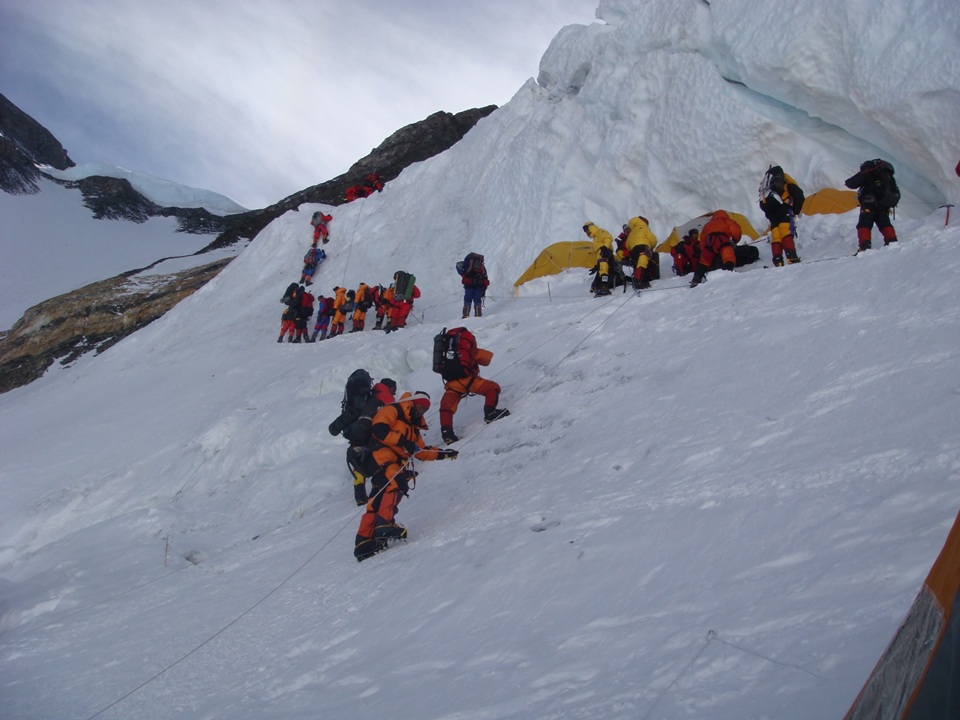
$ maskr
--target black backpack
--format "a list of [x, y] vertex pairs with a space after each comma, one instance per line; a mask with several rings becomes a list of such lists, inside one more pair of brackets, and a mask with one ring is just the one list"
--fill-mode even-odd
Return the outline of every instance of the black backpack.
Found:
[[805, 195], [799, 186], [793, 183], [788, 183], [787, 187], [792, 203], [791, 208], [794, 215], [798, 215], [801, 214], [805, 199]]
[[476, 348], [476, 340], [474, 335], [464, 327], [460, 327], [449, 330], [445, 328], [435, 337], [434, 342], [432, 370], [440, 375], [445, 382], [464, 378], [469, 376], [475, 364], [474, 357], [474, 352]]
[[873, 196], [878, 204], [888, 208], [895, 208], [901, 196], [894, 178], [895, 171], [893, 165], [887, 161], [877, 158], [863, 163], [860, 167], [860, 172], [867, 175], [868, 181], [863, 187], [863, 194]]
[[361, 417], [364, 408], [372, 393], [373, 379], [365, 369], [360, 368], [354, 371], [349, 377], [347, 381], [341, 406], [341, 413], [328, 428], [329, 433], [334, 436], [342, 434], [346, 437], [354, 423]]
[[281, 300], [282, 303], [286, 305], [290, 305], [292, 300], [294, 300], [296, 294], [299, 290], [299, 285], [297, 282], [293, 282], [287, 287]]
[[781, 166], [770, 166], [765, 175], [762, 185], [762, 189], [771, 192], [781, 195], [786, 188], [786, 181], [785, 174]]

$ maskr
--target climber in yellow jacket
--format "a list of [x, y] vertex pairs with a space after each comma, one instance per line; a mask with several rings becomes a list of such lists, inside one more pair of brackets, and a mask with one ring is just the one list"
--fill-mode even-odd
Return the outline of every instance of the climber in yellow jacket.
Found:
[[801, 213], [805, 197], [803, 192], [794, 179], [783, 171], [781, 166], [770, 166], [761, 183], [759, 205], [770, 223], [772, 259], [774, 266], [780, 267], [784, 265], [784, 254], [788, 265], [801, 262], [798, 255], [795, 240], [795, 217]]
[[601, 247], [606, 247], [613, 250], [613, 236], [606, 230], [597, 226], [592, 222], [587, 222], [583, 227], [584, 233], [592, 240], [594, 247], [594, 251], [598, 253]]
[[651, 280], [660, 279], [659, 256], [655, 249], [659, 241], [649, 227], [647, 219], [642, 216], [635, 216], [627, 223], [626, 228], [625, 246], [629, 259], [629, 264], [633, 266], [633, 285], [635, 290], [649, 288]]

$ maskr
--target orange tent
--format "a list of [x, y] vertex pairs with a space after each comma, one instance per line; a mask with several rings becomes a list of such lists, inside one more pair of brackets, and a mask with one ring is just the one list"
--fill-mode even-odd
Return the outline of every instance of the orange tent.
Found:
[[943, 547], [914, 603], [847, 714], [844, 720], [943, 720], [960, 717], [960, 582], [960, 515], [958, 515]]

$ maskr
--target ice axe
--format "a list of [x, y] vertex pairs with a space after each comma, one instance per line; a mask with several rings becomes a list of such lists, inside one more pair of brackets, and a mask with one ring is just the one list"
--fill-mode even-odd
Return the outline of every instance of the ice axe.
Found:
[[950, 214], [950, 210], [955, 204], [946, 204], [938, 207], [942, 208], [946, 208], [945, 226], [949, 226]]

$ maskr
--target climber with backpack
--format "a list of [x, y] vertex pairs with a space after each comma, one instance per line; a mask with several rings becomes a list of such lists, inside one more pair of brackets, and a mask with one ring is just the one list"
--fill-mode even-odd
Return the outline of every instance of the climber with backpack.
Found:
[[883, 237], [885, 246], [898, 241], [895, 229], [890, 221], [890, 213], [899, 202], [901, 195], [894, 177], [894, 168], [891, 163], [879, 158], [863, 162], [858, 172], [845, 181], [846, 187], [857, 190], [858, 201], [860, 205], [860, 212], [857, 224], [858, 252], [872, 248], [872, 228], [875, 224]]
[[773, 264], [777, 267], [784, 266], [784, 254], [788, 264], [800, 263], [795, 242], [796, 230], [795, 217], [801, 213], [805, 197], [803, 192], [794, 179], [783, 171], [782, 167], [770, 165], [760, 186], [759, 206], [769, 221], [771, 230], [771, 247]]
[[475, 336], [463, 326], [449, 330], [445, 328], [434, 338], [433, 361], [433, 370], [442, 376], [445, 391], [441, 399], [439, 412], [442, 438], [448, 445], [459, 440], [453, 429], [453, 417], [462, 399], [469, 395], [484, 395], [484, 421], [489, 423], [509, 415], [509, 410], [497, 407], [501, 388], [498, 383], [479, 377], [479, 366], [489, 366], [493, 356], [492, 352], [477, 347]]
[[382, 285], [378, 285], [375, 289], [373, 295], [376, 312], [376, 318], [375, 329], [383, 329], [383, 325], [385, 318], [389, 326], [389, 319], [388, 314], [392, 307], [392, 302], [394, 294], [394, 289], [392, 285], [385, 289]]
[[457, 273], [462, 277], [462, 283], [464, 290], [463, 318], [469, 317], [472, 304], [475, 317], [480, 317], [482, 313], [482, 305], [489, 282], [484, 262], [484, 256], [477, 253], [471, 252], [461, 261], [456, 264]]
[[301, 277], [301, 283], [307, 285], [312, 284], [314, 275], [318, 267], [326, 258], [326, 254], [324, 250], [311, 247], [304, 256], [303, 261], [304, 265]]
[[314, 313], [314, 296], [308, 291], [304, 289], [300, 294], [300, 303], [295, 321], [296, 336], [293, 342], [297, 343], [309, 341], [308, 324]]
[[660, 271], [659, 254], [655, 249], [658, 243], [657, 239], [649, 227], [647, 219], [642, 216], [636, 216], [626, 224], [624, 248], [629, 258], [629, 264], [633, 266], [633, 289], [637, 290], [649, 288], [651, 281], [660, 279]]
[[335, 295], [333, 300], [332, 307], [333, 312], [330, 332], [328, 337], [332, 338], [343, 333], [348, 308], [347, 289], [340, 287], [335, 287], [334, 290]]
[[348, 377], [341, 406], [341, 414], [329, 425], [328, 430], [333, 436], [342, 435], [350, 442], [346, 455], [346, 463], [353, 479], [354, 498], [357, 505], [364, 505], [367, 501], [365, 481], [377, 469], [371, 457], [371, 424], [373, 416], [383, 406], [394, 401], [397, 388], [396, 382], [389, 378], [382, 379], [379, 383], [373, 384], [372, 378], [366, 370], [359, 368]]
[[295, 283], [291, 283], [287, 288], [281, 300], [286, 307], [282, 315], [280, 336], [277, 341], [279, 343], [283, 342], [284, 336], [289, 333], [289, 342], [293, 343], [296, 333], [296, 322], [300, 312], [301, 300], [300, 294], [305, 291], [304, 287]]
[[698, 228], [691, 228], [670, 251], [673, 261], [673, 272], [678, 276], [684, 276], [694, 271], [700, 265], [700, 245]]
[[313, 333], [309, 341], [314, 342], [326, 339], [328, 334], [330, 322], [333, 311], [332, 307], [333, 303], [333, 299], [321, 295], [317, 297], [317, 316]]
[[405, 271], [399, 271], [394, 274], [393, 293], [388, 326], [383, 329], [388, 333], [406, 326], [406, 321], [411, 311], [415, 299], [421, 296], [420, 290], [415, 283], [415, 276]]
[[407, 528], [395, 521], [399, 501], [414, 487], [417, 474], [412, 465], [414, 460], [429, 461], [444, 459], [456, 459], [458, 451], [425, 445], [421, 432], [428, 428], [423, 416], [430, 407], [430, 396], [425, 392], [406, 393], [397, 401], [383, 406], [371, 419], [372, 459], [377, 468], [371, 476], [371, 492], [356, 535], [354, 555], [358, 561], [362, 561], [385, 549], [390, 540], [407, 539]]
[[352, 328], [350, 332], [356, 332], [364, 330], [366, 314], [373, 303], [370, 298], [370, 287], [364, 283], [362, 281], [355, 293], [354, 300], [354, 310], [352, 318]]
[[328, 223], [333, 219], [332, 215], [326, 214], [319, 210], [314, 212], [311, 220], [311, 224], [314, 228], [312, 240], [312, 247], [316, 247], [319, 240], [324, 244], [329, 243], [329, 232]]

